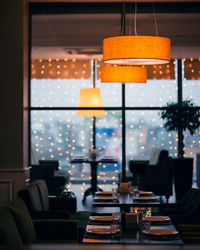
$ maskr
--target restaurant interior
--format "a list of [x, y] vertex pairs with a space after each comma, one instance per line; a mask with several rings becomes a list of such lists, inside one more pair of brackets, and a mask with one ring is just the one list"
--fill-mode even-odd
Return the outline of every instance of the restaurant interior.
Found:
[[141, 250], [152, 249], [199, 249], [200, 239], [200, 46], [200, 0], [187, 1], [157, 0], [99, 0], [95, 1], [41, 0], [2, 0], [0, 4], [1, 15], [2, 51], [1, 75], [3, 78], [0, 87], [2, 118], [1, 123], [0, 212], [0, 249], [40, 250], [85, 249], [135, 249]]

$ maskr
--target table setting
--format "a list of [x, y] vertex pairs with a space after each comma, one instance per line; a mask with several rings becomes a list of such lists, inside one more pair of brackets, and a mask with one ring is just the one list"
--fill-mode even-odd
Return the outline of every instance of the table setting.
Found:
[[90, 243], [90, 239], [96, 239], [97, 244], [97, 239], [99, 239], [99, 243], [106, 239], [111, 243], [136, 244], [178, 244], [182, 245], [183, 243], [176, 229], [168, 216], [163, 216], [154, 214], [154, 206], [160, 205], [158, 198], [152, 191], [138, 190], [138, 186], [132, 186], [131, 182], [119, 184], [118, 188], [114, 188], [110, 191], [98, 191], [95, 193], [93, 205], [104, 207], [120, 207], [121, 213], [115, 214], [116, 218], [114, 220], [114, 214], [100, 215], [90, 216], [84, 240], [85, 243]]

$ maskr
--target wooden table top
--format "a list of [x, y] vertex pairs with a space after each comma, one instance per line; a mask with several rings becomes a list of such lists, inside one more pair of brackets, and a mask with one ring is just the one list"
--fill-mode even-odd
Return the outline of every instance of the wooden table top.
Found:
[[[94, 243], [105, 244], [105, 243], [110, 244], [133, 244], [164, 245], [183, 245], [183, 242], [178, 233], [172, 236], [164, 236], [160, 237], [153, 235], [146, 235], [138, 228], [140, 227], [132, 228], [134, 227], [129, 228], [127, 225], [125, 233], [122, 230], [122, 228], [118, 234], [112, 234], [102, 235], [87, 233], [87, 231], [86, 231], [84, 236], [83, 243], [94, 244]], [[155, 229], [158, 230], [173, 230], [177, 232], [176, 229], [170, 220], [169, 222], [161, 224], [158, 224], [152, 223], [150, 227], [151, 230]], [[108, 223], [102, 224], [97, 223], [95, 224], [92, 220], [92, 227], [96, 227], [99, 225], [100, 227], [104, 226], [109, 227], [112, 225]], [[88, 223], [90, 226], [91, 222], [90, 219]], [[109, 233], [109, 229], [108, 227], [108, 231]]]
[[[156, 196], [157, 200], [155, 201], [140, 201], [134, 200], [133, 194], [131, 193], [121, 193], [119, 196], [119, 201], [116, 202], [116, 201], [95, 201], [93, 202], [93, 207], [121, 207], [119, 208], [128, 207], [159, 207], [163, 205], [165, 203], [162, 197]], [[95, 200], [95, 196], [94, 199]]]

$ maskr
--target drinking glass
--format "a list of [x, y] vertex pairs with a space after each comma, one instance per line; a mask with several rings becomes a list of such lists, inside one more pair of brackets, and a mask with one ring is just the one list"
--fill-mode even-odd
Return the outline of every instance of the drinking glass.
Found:
[[137, 196], [138, 192], [138, 186], [133, 186], [133, 197], [135, 198]]
[[120, 217], [120, 212], [115, 212], [113, 213], [112, 214], [113, 220], [113, 224], [119, 223]]
[[112, 189], [112, 192], [113, 202], [118, 202], [119, 198], [118, 200], [119, 196], [118, 191], [117, 189]]

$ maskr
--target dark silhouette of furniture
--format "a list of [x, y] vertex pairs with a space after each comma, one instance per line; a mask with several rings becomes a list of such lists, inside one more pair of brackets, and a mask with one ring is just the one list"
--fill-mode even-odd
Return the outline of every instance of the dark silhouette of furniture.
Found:
[[188, 158], [174, 158], [172, 159], [173, 165], [173, 169], [174, 183], [176, 198], [177, 201], [181, 200], [187, 192], [191, 189], [193, 181], [193, 158]]
[[193, 202], [195, 202], [196, 197], [200, 195], [200, 190], [197, 188], [191, 188], [185, 195], [182, 200], [179, 201], [175, 203], [171, 204], [165, 204], [165, 206], [163, 206], [162, 214], [170, 216], [171, 215], [179, 215], [184, 214], [190, 212]]
[[185, 224], [189, 224], [200, 225], [200, 192], [197, 192], [194, 198], [189, 202], [186, 210], [182, 211], [179, 212], [181, 213], [174, 213], [169, 215], [171, 219], [174, 224], [174, 225]]
[[[39, 161], [40, 164], [38, 165], [33, 165], [31, 166], [30, 175], [30, 181], [32, 182], [36, 180], [41, 179], [45, 180], [45, 181], [47, 185], [49, 194], [52, 195], [60, 195], [65, 188], [66, 185], [68, 180], [68, 175], [67, 175], [59, 170], [55, 170], [58, 168], [58, 161]], [[61, 174], [59, 177], [59, 172], [61, 172]]]
[[69, 206], [69, 201], [68, 199], [53, 197], [48, 195], [48, 190], [46, 184], [44, 180], [37, 180], [24, 188], [18, 191], [18, 196], [23, 199], [27, 207], [30, 214], [33, 219], [69, 219], [76, 220], [78, 227], [79, 241], [81, 241], [91, 212], [87, 211], [74, 211], [72, 212]]
[[53, 165], [54, 167], [54, 182], [55, 190], [58, 190], [58, 192], [61, 192], [66, 185], [69, 180], [69, 176], [66, 170], [62, 170], [59, 166], [59, 161], [57, 160], [39, 160], [39, 164], [44, 165]]
[[59, 168], [59, 161], [57, 160], [39, 160], [39, 164], [53, 165], [54, 166], [54, 170], [57, 170], [58, 172]]
[[110, 157], [110, 158], [102, 156], [98, 157], [94, 159], [90, 157], [77, 157], [75, 156], [71, 161], [71, 163], [75, 164], [80, 163], [89, 163], [91, 168], [91, 187], [86, 190], [84, 194], [83, 201], [85, 201], [86, 197], [90, 195], [92, 195], [94, 196], [96, 191], [103, 191], [97, 185], [97, 168], [99, 163], [109, 163], [107, 164], [113, 163], [117, 163], [117, 162], [114, 158]]
[[[162, 149], [156, 148], [152, 150], [151, 156], [149, 161], [130, 161], [129, 164], [129, 168], [133, 175], [137, 179], [136, 184], [138, 184], [140, 190], [153, 191], [155, 195], [165, 196], [167, 200], [168, 200], [170, 196], [173, 192], [172, 187], [172, 163], [171, 159], [168, 155], [168, 151]], [[135, 185], [135, 183], [132, 184]]]
[[73, 243], [78, 242], [77, 235], [77, 224], [75, 220], [66, 219], [60, 220], [33, 220], [30, 215], [25, 204], [21, 198], [17, 197], [6, 207], [0, 209], [0, 246], [7, 247], [10, 249], [19, 249], [23, 248], [23, 244], [27, 245], [35, 243], [52, 243], [50, 242], [59, 243]]

